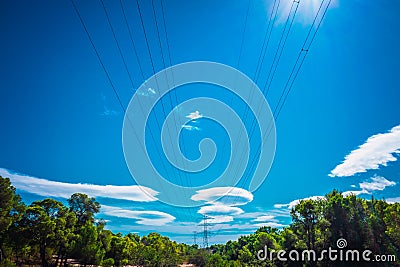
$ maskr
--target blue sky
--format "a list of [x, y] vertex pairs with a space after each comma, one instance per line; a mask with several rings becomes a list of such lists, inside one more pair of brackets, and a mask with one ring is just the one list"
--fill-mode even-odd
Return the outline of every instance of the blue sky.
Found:
[[[210, 242], [220, 242], [252, 232], [261, 225], [283, 226], [290, 222], [289, 209], [298, 199], [322, 196], [335, 188], [344, 192], [351, 191], [365, 198], [376, 197], [400, 202], [399, 179], [400, 123], [398, 66], [400, 41], [397, 32], [397, 14], [400, 9], [399, 1], [347, 1], [335, 0], [329, 9], [276, 124], [277, 138], [275, 159], [266, 180], [257, 191], [250, 193], [244, 188], [235, 188], [227, 198], [235, 197], [234, 203], [227, 200], [209, 204], [221, 191], [212, 188], [192, 196], [203, 207], [189, 208], [176, 208], [157, 201], [160, 191], [152, 189], [150, 196], [144, 194], [132, 178], [124, 158], [121, 135], [124, 114], [88, 40], [70, 1], [1, 1], [0, 6], [0, 60], [0, 114], [1, 132], [0, 175], [10, 177], [26, 202], [50, 196], [63, 201], [73, 192], [80, 191], [96, 197], [104, 207], [99, 217], [108, 220], [107, 227], [113, 231], [146, 233], [158, 231], [178, 241], [192, 243], [192, 231], [200, 231], [201, 214], [210, 214], [214, 234]], [[197, 60], [218, 62], [237, 68], [253, 80], [268, 20], [274, 1], [251, 1], [246, 23], [247, 1], [181, 1], [163, 0], [172, 65]], [[118, 1], [104, 1], [134, 83], [132, 87], [99, 1], [79, 1], [77, 5], [125, 108], [141, 83], [154, 75], [136, 5], [131, 1], [124, 4], [143, 72], [143, 79], [129, 37]], [[318, 8], [318, 0], [302, 0], [300, 5], [266, 99], [273, 110], [277, 103]], [[222, 128], [208, 119], [199, 118], [183, 130], [180, 141], [186, 145], [184, 153], [190, 160], [199, 157], [198, 142], [205, 137], [213, 138], [219, 150], [209, 172], [191, 176], [193, 184], [200, 184], [226, 166], [230, 146]], [[155, 69], [159, 71], [169, 64], [167, 46], [162, 20], [160, 1], [154, 1], [162, 48], [161, 53], [150, 0], [140, 3]], [[260, 77], [255, 81], [260, 88], [264, 85], [292, 2], [281, 0]], [[243, 119], [245, 110], [242, 102], [213, 87], [193, 84], [184, 90], [176, 90], [178, 103], [190, 98], [202, 96], [214, 97], [230, 105]], [[155, 120], [164, 120], [158, 104], [148, 126], [154, 133], [160, 130]], [[183, 118], [198, 110], [201, 115], [207, 116], [194, 107], [178, 110]], [[161, 162], [156, 153], [157, 145], [152, 144], [152, 158], [156, 165]], [[257, 148], [257, 132], [251, 140], [251, 145]], [[251, 126], [251, 116], [244, 123]], [[148, 98], [154, 93], [147, 91]]]

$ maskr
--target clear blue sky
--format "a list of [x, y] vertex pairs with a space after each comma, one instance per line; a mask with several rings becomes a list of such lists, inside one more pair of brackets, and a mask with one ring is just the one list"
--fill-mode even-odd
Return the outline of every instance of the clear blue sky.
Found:
[[[281, 227], [290, 222], [288, 204], [297, 199], [323, 195], [336, 188], [342, 191], [354, 191], [366, 198], [373, 196], [399, 201], [400, 165], [397, 160], [400, 147], [399, 129], [394, 127], [400, 125], [399, 37], [398, 24], [399, 1], [354, 1], [333, 0], [304, 64], [277, 122], [277, 145], [274, 163], [265, 182], [252, 196], [241, 191], [237, 194], [247, 200], [245, 205], [221, 205], [216, 208], [207, 204], [204, 208], [180, 209], [147, 199], [138, 193], [137, 198], [100, 193], [96, 195], [105, 208], [100, 217], [108, 221], [108, 228], [115, 231], [145, 233], [159, 231], [178, 241], [190, 242], [203, 213], [208, 209], [215, 213], [214, 235], [210, 242], [221, 242], [253, 231], [261, 224]], [[121, 136], [124, 114], [70, 2], [66, 1], [0, 1], [0, 82], [0, 133], [0, 176], [12, 176], [18, 190], [26, 202], [50, 196], [65, 200], [61, 193], [66, 187], [80, 188], [78, 184], [129, 186], [135, 185], [124, 159]], [[246, 24], [247, 1], [185, 1], [163, 0], [172, 65], [197, 60], [220, 62], [236, 68], [253, 79], [273, 1], [251, 1]], [[125, 107], [143, 80], [131, 44], [119, 2], [104, 0], [136, 87], [131, 85], [99, 1], [78, 1], [77, 5], [106, 67]], [[267, 97], [270, 107], [275, 107], [314, 17], [319, 0], [302, 0]], [[197, 144], [202, 137], [213, 137], [220, 150], [214, 168], [223, 168], [227, 161], [223, 150], [226, 137], [218, 125], [200, 118], [195, 125], [198, 129], [184, 131], [181, 137], [188, 146], [187, 157], [194, 159], [198, 157]], [[123, 2], [146, 79], [154, 75], [135, 2]], [[260, 78], [256, 82], [260, 87], [264, 84], [285, 22], [290, 1], [282, 0]], [[164, 69], [150, 1], [140, 1], [145, 26], [156, 71]], [[155, 0], [155, 9], [165, 60], [168, 56], [159, 0]], [[178, 101], [214, 92], [212, 88], [201, 89], [194, 84], [190, 91], [178, 92]], [[222, 94], [220, 98], [243, 114], [242, 104]], [[183, 110], [184, 117], [197, 110]], [[38, 191], [32, 181], [42, 185]], [[246, 27], [241, 51], [242, 38], [245, 23]], [[152, 131], [160, 130], [151, 123]], [[348, 160], [340, 166], [348, 154]], [[50, 181], [62, 182], [53, 185]]]

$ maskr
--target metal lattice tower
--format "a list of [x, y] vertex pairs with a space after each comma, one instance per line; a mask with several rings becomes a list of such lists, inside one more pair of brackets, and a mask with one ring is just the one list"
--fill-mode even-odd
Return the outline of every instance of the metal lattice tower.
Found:
[[203, 215], [203, 224], [202, 222], [203, 228], [203, 246], [206, 250], [208, 248], [209, 244], [209, 235], [208, 226], [210, 226], [207, 221], [210, 218], [206, 215]]

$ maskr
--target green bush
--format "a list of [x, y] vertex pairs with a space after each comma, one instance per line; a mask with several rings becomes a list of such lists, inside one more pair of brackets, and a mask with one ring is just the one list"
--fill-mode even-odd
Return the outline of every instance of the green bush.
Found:
[[113, 258], [109, 258], [104, 260], [103, 259], [102, 266], [107, 267], [112, 267], [114, 264], [114, 260]]

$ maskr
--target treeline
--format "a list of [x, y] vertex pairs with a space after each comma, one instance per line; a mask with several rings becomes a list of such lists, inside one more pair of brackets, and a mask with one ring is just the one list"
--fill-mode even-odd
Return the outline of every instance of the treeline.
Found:
[[[352, 195], [345, 197], [339, 192], [334, 190], [323, 198], [302, 200], [291, 210], [292, 224], [280, 230], [269, 227], [262, 227], [253, 234], [241, 237], [236, 241], [229, 241], [223, 245], [211, 245], [212, 254], [208, 257], [210, 266], [400, 266], [400, 203], [390, 204], [383, 200], [366, 200]], [[337, 260], [331, 260], [326, 253], [322, 260], [317, 260], [321, 257], [323, 249], [327, 250], [330, 247], [338, 252], [342, 247], [345, 253], [341, 261], [337, 252]], [[268, 257], [264, 260], [260, 261], [257, 256], [258, 251], [263, 250], [267, 247]], [[311, 250], [316, 252], [315, 260], [307, 254], [303, 261], [302, 252]], [[345, 255], [347, 250], [359, 250], [359, 260], [352, 254]], [[361, 253], [366, 250], [373, 252], [367, 257], [370, 261], [364, 260]], [[283, 257], [286, 261], [278, 258], [276, 253], [283, 249], [286, 253]], [[337, 243], [341, 238], [347, 244], [339, 248]], [[293, 253], [291, 258], [287, 255], [291, 251], [296, 251], [300, 253]], [[273, 256], [268, 258], [274, 250]], [[375, 255], [382, 256], [375, 259]], [[263, 251], [260, 256], [265, 256]]]
[[0, 177], [0, 266], [13, 266], [25, 264], [39, 264], [44, 267], [51, 266], [63, 266], [67, 264], [67, 259], [76, 259], [82, 266], [91, 265], [114, 266], [132, 265], [137, 266], [176, 266], [184, 261], [188, 245], [179, 244], [155, 232], [143, 237], [131, 233], [127, 235], [115, 234], [104, 228], [106, 222], [95, 220], [95, 214], [100, 211], [100, 205], [95, 199], [80, 193], [75, 193], [67, 200], [68, 207], [58, 201], [49, 198], [34, 202], [28, 206], [23, 203], [8, 179]]
[[[194, 245], [179, 244], [155, 232], [141, 237], [136, 234], [116, 234], [104, 228], [106, 222], [96, 220], [95, 216], [100, 210], [100, 205], [95, 199], [80, 193], [73, 194], [67, 201], [68, 206], [51, 198], [34, 202], [28, 206], [23, 203], [8, 179], [0, 177], [0, 266], [13, 266], [25, 264], [47, 266], [67, 266], [67, 259], [75, 259], [82, 265], [123, 266], [127, 265], [138, 266], [177, 266], [184, 262], [192, 263], [198, 266], [368, 266], [399, 266], [400, 246], [400, 203], [390, 204], [382, 200], [364, 200], [353, 195], [345, 197], [338, 191], [334, 191], [319, 199], [302, 200], [291, 210], [292, 224], [282, 229], [262, 227], [253, 234], [241, 237], [236, 241], [229, 241], [225, 244], [213, 245], [209, 248], [201, 249]], [[343, 262], [331, 261], [326, 257], [319, 262], [309, 258], [297, 261], [291, 260], [281, 261], [275, 252], [283, 249], [287, 252], [295, 250], [300, 252], [313, 250], [319, 253], [329, 247], [337, 249], [337, 241], [342, 238], [347, 241], [346, 249], [369, 250], [375, 255], [395, 255], [396, 260], [391, 259], [387, 262]], [[261, 261], [257, 256], [260, 250], [272, 256]]]

